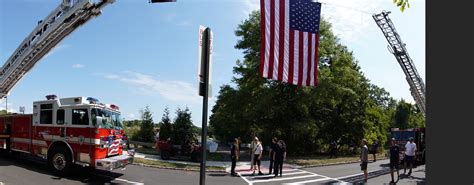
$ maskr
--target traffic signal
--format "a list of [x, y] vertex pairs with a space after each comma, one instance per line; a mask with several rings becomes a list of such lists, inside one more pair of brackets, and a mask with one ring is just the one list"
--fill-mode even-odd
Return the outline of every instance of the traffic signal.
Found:
[[176, 0], [150, 0], [150, 3], [156, 3], [171, 2], [176, 2]]

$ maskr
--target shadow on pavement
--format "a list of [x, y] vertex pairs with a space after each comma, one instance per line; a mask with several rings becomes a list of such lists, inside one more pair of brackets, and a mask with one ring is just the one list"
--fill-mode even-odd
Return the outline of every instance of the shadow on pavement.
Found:
[[74, 166], [71, 175], [67, 176], [60, 176], [53, 174], [47, 166], [45, 160], [34, 160], [23, 156], [7, 154], [6, 155], [4, 151], [0, 151], [0, 167], [13, 166], [19, 167], [30, 171], [50, 176], [50, 179], [55, 180], [59, 180], [66, 179], [86, 184], [103, 184], [105, 183], [114, 184], [112, 181], [116, 178], [121, 177], [123, 174], [107, 171], [100, 170], [96, 170], [91, 168], [86, 168], [79, 166]]

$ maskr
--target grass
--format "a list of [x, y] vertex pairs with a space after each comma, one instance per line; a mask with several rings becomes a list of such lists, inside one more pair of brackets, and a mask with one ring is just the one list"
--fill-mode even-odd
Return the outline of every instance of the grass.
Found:
[[[331, 164], [344, 163], [359, 162], [360, 160], [359, 155], [345, 156], [340, 156], [337, 158], [330, 158], [327, 156], [316, 155], [314, 156], [295, 157], [289, 158], [287, 159], [287, 163], [301, 166], [306, 167], [315, 166], [319, 166]], [[378, 160], [384, 159], [386, 158], [384, 153], [378, 153], [376, 156]], [[373, 155], [369, 155], [369, 161], [373, 159]]]
[[[198, 165], [182, 164], [172, 163], [154, 160], [150, 160], [141, 158], [135, 158], [134, 161], [135, 164], [142, 164], [151, 166], [156, 167], [173, 168], [185, 170], [196, 170], [196, 171], [200, 169], [200, 166]], [[207, 165], [206, 170], [211, 171], [225, 171], [225, 168], [222, 167], [208, 166]]]

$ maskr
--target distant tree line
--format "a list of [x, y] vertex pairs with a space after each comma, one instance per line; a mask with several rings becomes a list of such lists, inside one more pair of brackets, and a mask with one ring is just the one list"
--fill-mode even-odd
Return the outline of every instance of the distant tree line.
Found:
[[153, 115], [148, 105], [144, 109], [140, 110], [141, 120], [127, 120], [123, 122], [124, 126], [125, 132], [133, 141], [151, 142], [155, 141], [156, 128], [160, 130], [160, 139], [165, 140], [169, 138], [173, 141], [174, 144], [182, 144], [187, 137], [192, 138], [196, 138], [198, 133], [200, 132], [200, 128], [193, 125], [191, 118], [191, 113], [188, 107], [184, 109], [178, 108], [176, 111], [176, 116], [172, 122], [169, 111], [168, 107], [165, 108], [161, 121], [158, 123], [154, 123], [152, 119]]

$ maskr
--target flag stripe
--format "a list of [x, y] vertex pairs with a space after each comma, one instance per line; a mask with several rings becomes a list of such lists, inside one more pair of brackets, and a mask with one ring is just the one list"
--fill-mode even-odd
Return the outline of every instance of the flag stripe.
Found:
[[299, 76], [300, 72], [299, 68], [300, 64], [300, 54], [299, 50], [300, 46], [300, 36], [299, 31], [294, 31], [294, 44], [295, 42], [294, 49], [294, 79], [293, 84], [298, 84], [300, 78]]
[[294, 47], [295, 32], [294, 30], [290, 30], [289, 37], [290, 37], [289, 40], [289, 62], [288, 79], [288, 83], [290, 83], [294, 84], [293, 80], [294, 72], [294, 55], [295, 57], [294, 50], [295, 52]]
[[298, 62], [299, 62], [298, 69], [298, 86], [300, 86], [302, 85], [303, 77], [304, 76], [303, 73], [303, 54], [304, 53], [303, 46], [304, 45], [303, 40], [304, 42], [303, 36], [303, 32], [299, 31], [298, 30], [299, 36], [299, 41], [298, 45], [299, 45], [298, 53], [299, 57]]
[[275, 44], [274, 45], [274, 50], [273, 67], [272, 72], [273, 70], [272, 79], [278, 80], [278, 74], [279, 62], [279, 58], [280, 38], [279, 40], [280, 35], [279, 35], [281, 31], [280, 30], [280, 5], [278, 1], [279, 0], [272, 0], [272, 4], [273, 3], [275, 8], [274, 9], [274, 31], [275, 29], [274, 40]]
[[261, 23], [260, 21], [261, 31], [261, 42], [260, 59], [260, 65], [259, 69], [260, 71], [260, 75], [264, 76], [264, 68], [266, 55], [265, 54], [265, 46], [266, 42], [265, 31], [266, 24], [265, 17], [266, 12], [264, 0], [261, 0], [260, 2], [260, 6], [262, 9], [260, 13], [260, 17]]
[[308, 45], [307, 62], [307, 67], [306, 82], [306, 86], [309, 86], [311, 82], [311, 75], [312, 59], [312, 33], [308, 33], [308, 42], [307, 47]]
[[[271, 38], [270, 41], [270, 54], [269, 59], [268, 74], [268, 78], [270, 78], [271, 79], [273, 75], [274, 57], [275, 39]], [[274, 37], [275, 33], [275, 23], [274, 25], [275, 17], [275, 5], [274, 0], [270, 0], [270, 36], [273, 37]]]
[[285, 24], [284, 33], [285, 31], [284, 38], [284, 56], [283, 81], [285, 82], [289, 82], [288, 79], [289, 61], [289, 20], [289, 1], [287, 0], [283, 1], [285, 2]]
[[[314, 66], [316, 65], [315, 62], [315, 52], [318, 50], [314, 47], [312, 48], [311, 57], [311, 66], [310, 71], [311, 71], [309, 75], [310, 75], [310, 84], [308, 85], [313, 86], [314, 86], [314, 70], [315, 70]], [[311, 39], [311, 42], [310, 46], [315, 46], [315, 40], [316, 34], [311, 34], [313, 35]]]
[[284, 31], [279, 31], [279, 41], [280, 45], [279, 50], [279, 55], [278, 74], [278, 80], [281, 81], [282, 81], [283, 77], [283, 73], [284, 57], [284, 53], [285, 31], [285, 0], [279, 0], [279, 8], [280, 12], [279, 19], [279, 29]]
[[269, 64], [270, 60], [269, 55], [270, 57], [270, 43], [271, 37], [270, 32], [271, 34], [270, 27], [270, 1], [272, 0], [261, 0], [265, 2], [265, 43], [265, 59], [264, 64], [265, 62], [264, 69], [264, 73], [263, 73], [265, 78], [268, 78]]
[[317, 86], [318, 82], [318, 60], [319, 62], [318, 58], [318, 54], [319, 40], [319, 33], [316, 33], [315, 36], [315, 52], [314, 59], [315, 63], [313, 75], [314, 75], [314, 80], [312, 81], [314, 81], [313, 85], [316, 86]]

